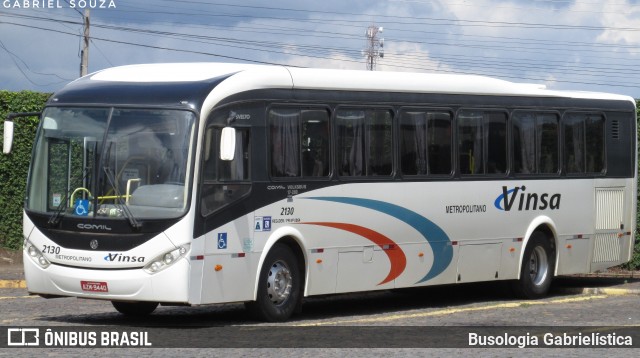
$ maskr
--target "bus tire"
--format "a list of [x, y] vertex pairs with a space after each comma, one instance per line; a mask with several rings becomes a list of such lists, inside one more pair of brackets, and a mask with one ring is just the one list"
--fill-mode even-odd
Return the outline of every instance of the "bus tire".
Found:
[[280, 322], [288, 320], [299, 305], [301, 298], [301, 273], [299, 268], [298, 261], [290, 248], [283, 244], [275, 244], [267, 255], [263, 265], [260, 271], [256, 301], [246, 303], [248, 310], [258, 319], [270, 322]]
[[158, 302], [134, 302], [116, 301], [112, 301], [111, 303], [117, 311], [125, 315], [130, 316], [145, 316], [150, 314], [156, 309], [159, 304]]
[[522, 264], [520, 271], [520, 279], [513, 282], [512, 287], [515, 294], [520, 298], [535, 299], [543, 297], [548, 293], [551, 283], [554, 271], [555, 263], [555, 254], [550, 242], [543, 232], [537, 231], [532, 234], [524, 252]]

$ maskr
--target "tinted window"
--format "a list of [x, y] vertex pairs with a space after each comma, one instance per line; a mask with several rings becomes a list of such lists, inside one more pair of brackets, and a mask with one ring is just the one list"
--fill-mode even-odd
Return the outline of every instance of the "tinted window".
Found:
[[275, 177], [294, 177], [327, 176], [329, 172], [329, 114], [325, 109], [315, 110], [288, 108], [274, 108], [269, 111], [269, 124], [271, 153], [271, 175]]
[[602, 173], [605, 167], [604, 158], [604, 120], [603, 116], [598, 114], [578, 113], [567, 113], [563, 119], [564, 138], [565, 166], [567, 173], [571, 174], [594, 173]]
[[336, 112], [337, 139], [337, 149], [339, 168], [339, 175], [344, 176], [368, 176], [391, 175], [392, 169], [393, 148], [392, 143], [392, 115], [390, 111], [386, 110], [354, 109], [341, 109]]
[[451, 116], [450, 112], [434, 111], [409, 110], [401, 112], [400, 119], [400, 153], [402, 173], [406, 175], [447, 175], [451, 173]]
[[506, 113], [494, 111], [470, 110], [461, 110], [457, 117], [458, 137], [459, 165], [461, 174], [467, 175], [482, 174], [500, 174], [506, 172], [507, 166]]
[[558, 172], [558, 115], [551, 113], [542, 113], [518, 111], [513, 114], [513, 154], [514, 172], [518, 174], [550, 174]]

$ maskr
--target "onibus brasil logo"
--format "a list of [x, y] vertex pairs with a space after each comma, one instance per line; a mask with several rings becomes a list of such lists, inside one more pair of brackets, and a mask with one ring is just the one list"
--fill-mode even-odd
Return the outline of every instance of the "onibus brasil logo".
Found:
[[555, 210], [560, 209], [561, 195], [558, 193], [554, 194], [544, 193], [526, 192], [526, 186], [517, 186], [511, 189], [506, 186], [502, 186], [502, 193], [495, 200], [494, 204], [497, 209], [504, 211], [519, 210], [517, 211], [546, 210], [546, 209]]

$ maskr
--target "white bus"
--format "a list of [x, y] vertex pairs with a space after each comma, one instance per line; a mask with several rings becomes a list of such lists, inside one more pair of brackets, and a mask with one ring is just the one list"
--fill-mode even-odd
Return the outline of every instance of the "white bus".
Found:
[[636, 112], [633, 98], [609, 94], [553, 91], [540, 86], [472, 76], [313, 69], [214, 63], [132, 65], [104, 70], [72, 82], [50, 98], [43, 112], [33, 151], [24, 210], [24, 263], [28, 292], [45, 297], [69, 296], [108, 300], [123, 314], [149, 314], [159, 305], [196, 305], [243, 302], [263, 320], [281, 321], [300, 311], [305, 296], [509, 279], [518, 295], [533, 299], [547, 294], [553, 276], [598, 271], [629, 261], [633, 253], [636, 199]]

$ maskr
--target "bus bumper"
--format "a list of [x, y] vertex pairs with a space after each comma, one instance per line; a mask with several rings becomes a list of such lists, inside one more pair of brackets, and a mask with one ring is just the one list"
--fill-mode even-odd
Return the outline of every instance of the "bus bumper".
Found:
[[180, 303], [188, 303], [189, 261], [183, 257], [169, 267], [155, 274], [149, 274], [141, 268], [116, 270], [86, 269], [75, 267], [69, 267], [53, 264], [44, 269], [36, 264], [24, 251], [23, 257], [25, 276], [28, 291], [33, 294], [59, 296], [112, 300], [143, 301]]

